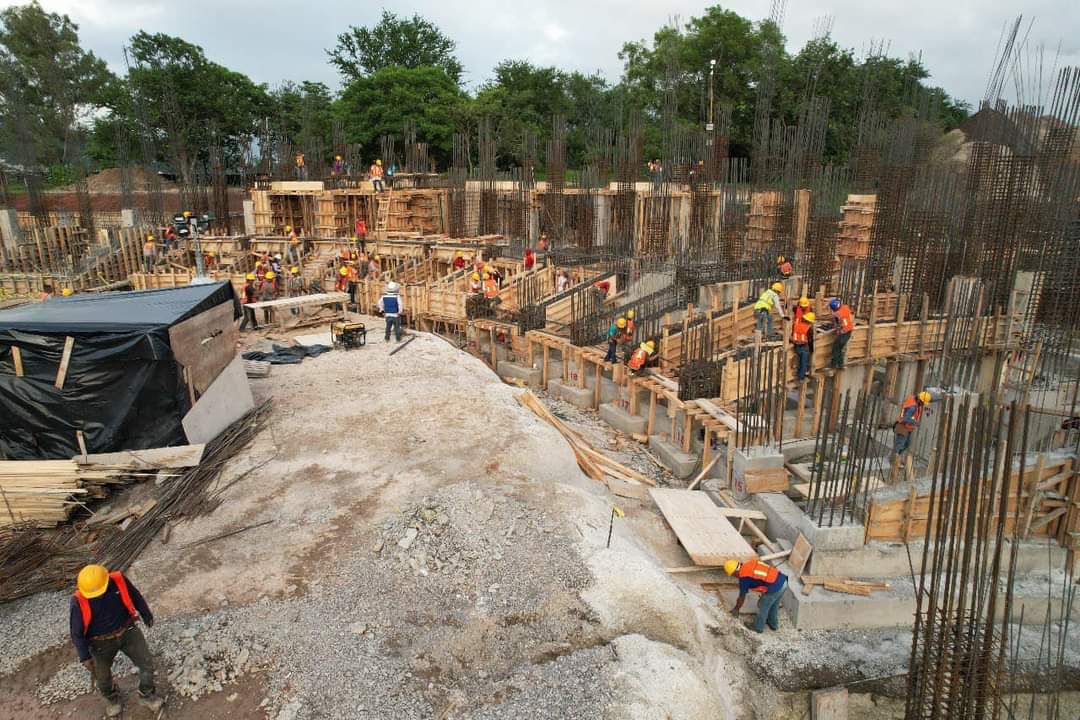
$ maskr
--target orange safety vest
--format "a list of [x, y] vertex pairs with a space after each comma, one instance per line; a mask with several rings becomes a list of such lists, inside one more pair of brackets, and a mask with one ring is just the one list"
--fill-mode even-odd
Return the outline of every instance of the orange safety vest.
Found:
[[792, 264], [788, 261], [786, 261], [779, 266], [779, 271], [782, 275], [786, 276], [791, 274], [793, 270]]
[[[109, 573], [109, 577], [111, 582], [115, 583], [119, 593], [121, 601], [131, 616], [133, 620], [138, 620], [138, 614], [132, 601], [126, 581], [122, 574], [118, 571]], [[80, 609], [83, 625], [83, 633], [87, 632], [92, 618], [92, 614], [89, 599], [84, 596], [81, 591], [77, 590], [74, 595]]]
[[[901, 408], [900, 414], [898, 418], [897, 423], [901, 424], [910, 430], [914, 430], [916, 424], [920, 421], [923, 408], [917, 401], [915, 395], [910, 395], [905, 400]], [[914, 406], [915, 408], [912, 418], [915, 424], [907, 422], [903, 419], [907, 409]]]
[[370, 174], [374, 177], [381, 177], [383, 174], [383, 167], [376, 165], [372, 165], [370, 169]]
[[487, 298], [494, 298], [498, 293], [498, 283], [493, 279], [489, 278], [483, 282], [484, 288], [484, 296]]
[[647, 352], [639, 347], [632, 352], [627, 364], [630, 369], [635, 370], [641, 369], [645, 364], [650, 356], [650, 353]]
[[[748, 578], [761, 581], [770, 584], [774, 583], [779, 577], [779, 570], [775, 567], [766, 564], [755, 559], [742, 563], [739, 568], [738, 575], [739, 579]], [[758, 592], [766, 593], [766, 588], [762, 586], [758, 586], [751, 589]]]
[[792, 328], [791, 338], [793, 343], [797, 345], [806, 345], [809, 341], [809, 334], [812, 330], [812, 326], [802, 318], [795, 322]]
[[845, 334], [849, 333], [855, 328], [854, 319], [850, 307], [846, 305], [841, 305], [834, 314], [840, 324], [840, 333]]

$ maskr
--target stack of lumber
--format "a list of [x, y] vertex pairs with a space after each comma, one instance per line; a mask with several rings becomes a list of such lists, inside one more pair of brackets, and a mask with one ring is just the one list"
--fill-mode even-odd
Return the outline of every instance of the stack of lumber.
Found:
[[123, 476], [126, 470], [95, 466], [81, 466], [70, 460], [47, 460], [43, 461], [0, 461], [0, 526], [31, 523], [38, 527], [53, 527], [66, 520], [72, 507], [77, 504], [79, 496], [104, 497], [107, 485], [126, 481]]
[[820, 585], [830, 591], [864, 596], [868, 596], [875, 590], [885, 590], [890, 587], [888, 583], [873, 581], [862, 581], [844, 577], [819, 576], [815, 575], [802, 575], [800, 579], [803, 584], [802, 593], [807, 596], [815, 586]]
[[654, 480], [617, 462], [596, 450], [579, 434], [553, 415], [531, 391], [527, 391], [516, 397], [518, 402], [555, 427], [570, 445], [583, 472], [591, 478], [608, 486], [614, 492], [635, 497], [644, 496], [644, 493], [636, 494], [626, 486], [641, 485], [656, 485]]

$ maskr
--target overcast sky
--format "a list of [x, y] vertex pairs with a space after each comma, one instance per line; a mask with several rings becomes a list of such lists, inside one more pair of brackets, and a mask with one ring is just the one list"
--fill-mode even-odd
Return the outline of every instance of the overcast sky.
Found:
[[[324, 52], [347, 26], [376, 23], [383, 7], [406, 16], [419, 11], [457, 41], [467, 84], [472, 88], [489, 78], [493, 65], [507, 58], [587, 72], [599, 71], [614, 82], [623, 70], [617, 54], [624, 41], [649, 38], [659, 26], [678, 16], [684, 22], [712, 3], [683, 1], [611, 0], [533, 0], [527, 4], [496, 0], [387, 2], [383, 4], [348, 0], [40, 0], [45, 9], [69, 14], [80, 26], [81, 41], [119, 72], [123, 72], [122, 46], [138, 29], [179, 35], [203, 47], [209, 58], [273, 87], [283, 80], [319, 80], [336, 89], [340, 83]], [[832, 16], [834, 40], [863, 54], [871, 41], [884, 41], [894, 57], [921, 53], [935, 84], [974, 104], [982, 97], [1003, 24], [1021, 14], [1035, 21], [1028, 40], [1032, 48], [1044, 47], [1044, 76], [1055, 61], [1060, 65], [1080, 65], [1080, 3], [1075, 0], [1029, 0], [1015, 4], [992, 0], [790, 0], [783, 25], [790, 51], [797, 51], [814, 33], [815, 19]], [[734, 0], [723, 5], [755, 20], [769, 16], [770, 0]], [[0, 0], [0, 7], [17, 4], [11, 0]]]

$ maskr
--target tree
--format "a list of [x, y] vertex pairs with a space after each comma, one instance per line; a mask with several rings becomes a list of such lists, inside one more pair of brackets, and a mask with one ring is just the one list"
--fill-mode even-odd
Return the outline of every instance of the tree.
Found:
[[328, 150], [332, 143], [333, 105], [333, 97], [327, 85], [318, 82], [304, 81], [298, 84], [287, 81], [270, 93], [271, 109], [271, 128], [273, 132], [283, 134], [291, 144], [303, 147], [314, 147], [320, 144]]
[[413, 69], [429, 66], [439, 67], [457, 84], [460, 80], [462, 65], [455, 55], [456, 43], [442, 32], [435, 24], [416, 14], [409, 18], [401, 18], [391, 11], [383, 10], [380, 21], [370, 28], [351, 26], [348, 31], [339, 35], [335, 49], [327, 51], [331, 62], [340, 72], [347, 83], [394, 66]]
[[66, 15], [46, 13], [36, 1], [27, 5], [11, 7], [0, 12], [0, 153], [18, 164], [49, 166], [74, 161], [73, 148], [87, 119], [98, 109], [114, 78], [102, 60], [79, 46], [78, 26]]
[[258, 122], [272, 107], [265, 86], [255, 84], [245, 75], [230, 70], [207, 59], [201, 48], [177, 37], [139, 32], [131, 40], [129, 51], [131, 67], [126, 80], [127, 96], [117, 105], [119, 114], [143, 122], [146, 128], [157, 133], [156, 140], [171, 149], [170, 157], [184, 166], [207, 162], [209, 145], [216, 141], [222, 148], [227, 164], [236, 161], [256, 131]]
[[452, 157], [454, 133], [462, 124], [468, 111], [466, 98], [455, 81], [442, 68], [431, 66], [411, 68], [393, 66], [384, 68], [366, 77], [360, 77], [347, 86], [335, 104], [335, 114], [342, 122], [347, 142], [361, 144], [367, 157], [378, 158], [380, 137], [385, 134], [400, 134], [407, 120], [415, 122], [418, 140], [428, 143], [432, 155], [439, 164], [446, 165]]

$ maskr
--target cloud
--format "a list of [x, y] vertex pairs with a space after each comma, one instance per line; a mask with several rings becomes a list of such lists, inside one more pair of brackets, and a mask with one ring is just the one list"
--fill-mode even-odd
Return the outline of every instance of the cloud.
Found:
[[[658, 28], [676, 18], [683, 22], [702, 14], [710, 3], [673, 0], [662, 4], [649, 0], [534, 0], [527, 4], [491, 0], [457, 3], [422, 0], [358, 3], [353, 0], [320, 0], [306, 12], [292, 0], [196, 0], [40, 0], [47, 9], [68, 13], [80, 26], [82, 41], [117, 71], [123, 72], [122, 47], [137, 29], [179, 35], [203, 47], [210, 58], [272, 86], [284, 80], [316, 79], [336, 88], [340, 82], [335, 70], [327, 64], [325, 51], [348, 26], [376, 23], [383, 7], [404, 16], [419, 13], [432, 20], [457, 41], [467, 84], [474, 87], [490, 77], [492, 68], [503, 59], [522, 59], [588, 73], [598, 71], [615, 82], [623, 70], [617, 55], [624, 42], [650, 38]], [[866, 2], [862, 0], [802, 0], [788, 4], [783, 28], [793, 53], [812, 37], [817, 18], [833, 16], [832, 36], [840, 45], [863, 52], [871, 39], [887, 42], [893, 56], [921, 55], [932, 76], [930, 81], [975, 104], [982, 96], [993, 62], [1001, 26], [1015, 17], [1016, 6], [996, 0], [909, 0], [903, 3]], [[1044, 77], [1052, 65], [1080, 65], [1080, 16], [1074, 0], [1026, 0], [1025, 17], [1036, 19], [1028, 40], [1030, 53], [1044, 47]], [[722, 5], [757, 21], [767, 15], [769, 4], [758, 0], [729, 0]], [[0, 0], [0, 7], [19, 3], [13, 0]]]

